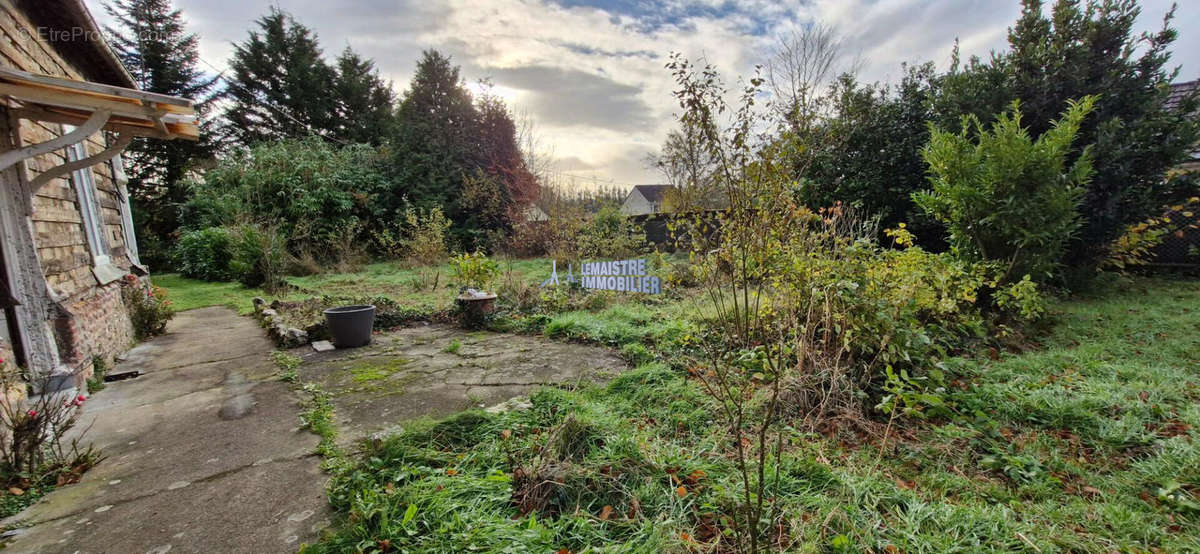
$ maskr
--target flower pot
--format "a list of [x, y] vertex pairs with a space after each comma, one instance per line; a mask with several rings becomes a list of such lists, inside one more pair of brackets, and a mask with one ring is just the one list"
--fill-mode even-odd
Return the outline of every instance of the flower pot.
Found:
[[370, 342], [375, 314], [375, 305], [354, 305], [331, 308], [323, 311], [333, 344], [340, 348], [347, 348], [364, 346]]
[[460, 322], [464, 327], [472, 329], [483, 327], [491, 314], [495, 312], [496, 295], [470, 290], [455, 299], [460, 311]]

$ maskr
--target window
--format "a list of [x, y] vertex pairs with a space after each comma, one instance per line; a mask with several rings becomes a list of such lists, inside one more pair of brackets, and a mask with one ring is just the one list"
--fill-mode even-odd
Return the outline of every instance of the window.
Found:
[[[101, 218], [93, 174], [90, 167], [72, 172], [71, 180], [76, 192], [77, 200], [94, 266], [101, 266], [110, 263], [108, 247], [104, 235], [104, 224]], [[67, 157], [69, 161], [77, 161], [88, 157], [85, 145], [81, 142], [67, 147]], [[64, 133], [72, 131], [73, 127], [64, 124]]]
[[123, 236], [126, 250], [132, 262], [136, 264], [140, 264], [139, 256], [132, 217], [131, 202], [127, 188], [127, 177], [124, 170], [123, 159], [121, 155], [117, 154], [111, 160], [112, 174], [117, 184], [118, 193], [121, 201], [120, 208], [122, 219]]

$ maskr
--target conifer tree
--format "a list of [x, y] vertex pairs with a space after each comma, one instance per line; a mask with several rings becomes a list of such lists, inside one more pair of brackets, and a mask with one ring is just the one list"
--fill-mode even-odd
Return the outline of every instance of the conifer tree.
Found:
[[[187, 32], [180, 11], [174, 8], [170, 0], [115, 0], [104, 5], [116, 24], [105, 27], [111, 44], [141, 90], [196, 100], [201, 123], [199, 141], [137, 139], [126, 149], [124, 156], [129, 190], [135, 210], [139, 240], [149, 242], [166, 240], [178, 227], [177, 208], [187, 197], [187, 187], [181, 182], [194, 162], [211, 158], [215, 147], [207, 114], [217, 79], [201, 71], [197, 35]], [[142, 248], [143, 256], [153, 260], [152, 249]]]
[[229, 126], [231, 138], [246, 146], [259, 142], [315, 135], [337, 140], [337, 97], [333, 93], [336, 81], [336, 70], [324, 61], [315, 33], [282, 10], [272, 7], [269, 13], [257, 20], [258, 30], [252, 30], [245, 41], [234, 46], [235, 50], [229, 65], [232, 75], [227, 92], [230, 103], [224, 114]]
[[334, 89], [337, 102], [336, 135], [344, 141], [379, 145], [386, 139], [393, 123], [396, 97], [389, 82], [385, 82], [379, 75], [373, 61], [364, 58], [347, 46], [336, 60], [336, 84]]

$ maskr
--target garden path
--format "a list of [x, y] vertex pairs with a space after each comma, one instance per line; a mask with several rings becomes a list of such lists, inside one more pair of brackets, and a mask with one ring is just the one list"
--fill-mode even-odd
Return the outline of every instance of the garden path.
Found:
[[81, 421], [95, 423], [87, 436], [108, 458], [84, 475], [82, 482], [57, 489], [5, 524], [21, 528], [4, 550], [11, 552], [58, 553], [296, 552], [303, 542], [314, 542], [329, 520], [324, 485], [327, 479], [314, 452], [318, 437], [299, 427], [297, 395], [276, 378], [276, 369], [266, 355], [274, 348], [254, 321], [225, 308], [207, 308], [179, 313], [169, 326], [167, 334], [137, 346], [112, 372], [141, 371], [139, 378], [111, 383], [86, 402]]

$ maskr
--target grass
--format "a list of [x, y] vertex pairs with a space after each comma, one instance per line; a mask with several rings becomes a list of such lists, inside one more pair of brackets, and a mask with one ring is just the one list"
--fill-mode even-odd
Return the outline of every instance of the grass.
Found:
[[[272, 297], [259, 288], [248, 288], [236, 282], [211, 282], [187, 278], [176, 274], [155, 274], [152, 278], [154, 284], [166, 290], [173, 307], [177, 312], [212, 306], [226, 306], [244, 315], [253, 312], [252, 298], [257, 297], [267, 298]], [[287, 299], [301, 299], [312, 295], [292, 294]]]
[[[1057, 322], [1035, 350], [946, 360], [951, 386], [943, 393], [953, 415], [935, 421], [902, 421], [886, 445], [834, 436], [795, 437], [778, 467], [779, 485], [773, 490], [783, 510], [780, 540], [796, 551], [981, 552], [1200, 551], [1200, 436], [1200, 282], [1141, 279], [1117, 283], [1109, 293], [1057, 303]], [[729, 523], [722, 516], [733, 503], [734, 474], [721, 433], [716, 432], [711, 401], [679, 368], [645, 360], [673, 340], [687, 340], [693, 329], [682, 302], [668, 301], [656, 306], [613, 305], [585, 315], [561, 314], [544, 323], [547, 335], [615, 344], [644, 364], [604, 386], [575, 390], [543, 389], [531, 396], [532, 409], [498, 414], [466, 412], [442, 421], [422, 421], [367, 450], [332, 478], [329, 500], [342, 517], [333, 532], [305, 552], [400, 549], [409, 552], [488, 551], [651, 552], [705, 550]]]

